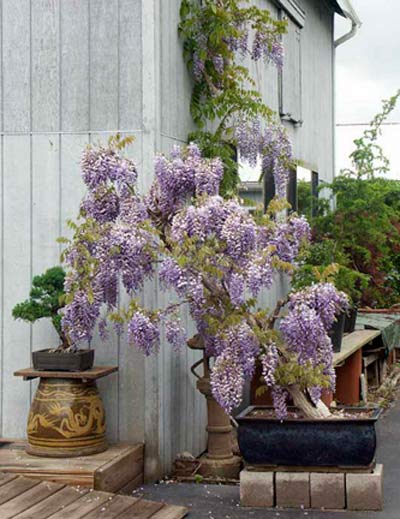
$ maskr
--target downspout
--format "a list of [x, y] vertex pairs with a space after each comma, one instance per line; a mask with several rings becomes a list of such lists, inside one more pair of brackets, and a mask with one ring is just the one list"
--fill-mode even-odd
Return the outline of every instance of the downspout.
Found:
[[[344, 16], [351, 21], [351, 27], [350, 31], [339, 38], [333, 41], [332, 57], [333, 63], [333, 81], [334, 87], [332, 108], [333, 112], [333, 121], [334, 129], [332, 138], [333, 142], [333, 179], [336, 175], [336, 63], [335, 56], [336, 48], [354, 37], [357, 33], [362, 24], [358, 16], [350, 2], [350, 0], [338, 0], [339, 5], [343, 12]], [[335, 202], [333, 202], [334, 206]]]
[[351, 27], [350, 31], [334, 41], [335, 48], [341, 45], [355, 36], [362, 24], [357, 14], [354, 9], [349, 0], [339, 0], [340, 6], [344, 14], [351, 22]]

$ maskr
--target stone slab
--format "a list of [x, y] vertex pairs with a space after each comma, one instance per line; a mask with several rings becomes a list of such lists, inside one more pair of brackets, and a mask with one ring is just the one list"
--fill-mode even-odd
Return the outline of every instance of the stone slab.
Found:
[[347, 507], [349, 510], [378, 511], [383, 509], [383, 465], [378, 464], [372, 473], [368, 474], [346, 474], [346, 483]]
[[310, 472], [301, 473], [277, 472], [275, 476], [276, 505], [279, 507], [288, 508], [310, 508]]
[[274, 473], [270, 472], [252, 472], [245, 469], [240, 472], [240, 501], [242, 506], [247, 507], [267, 507], [269, 508], [274, 506]]
[[311, 508], [320, 509], [344, 509], [346, 505], [345, 496], [345, 473], [310, 473], [310, 486]]

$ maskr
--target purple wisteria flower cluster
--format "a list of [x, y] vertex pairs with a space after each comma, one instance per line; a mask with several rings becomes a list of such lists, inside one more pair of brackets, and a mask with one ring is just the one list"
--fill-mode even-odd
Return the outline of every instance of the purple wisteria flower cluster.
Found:
[[270, 124], [264, 129], [259, 118], [249, 120], [245, 117], [240, 117], [235, 126], [235, 134], [240, 158], [251, 166], [255, 167], [260, 156], [262, 163], [262, 169], [264, 172], [269, 170], [273, 173], [277, 195], [281, 198], [286, 197], [286, 187], [289, 174], [289, 170], [292, 159], [292, 150], [290, 141], [287, 133], [282, 124]]
[[[338, 292], [331, 283], [318, 283], [299, 292], [290, 294], [288, 305], [288, 314], [280, 321], [279, 328], [288, 352], [295, 354], [296, 362], [300, 365], [310, 365], [313, 369], [323, 365], [322, 372], [329, 384], [329, 388], [334, 392], [335, 386], [335, 372], [333, 366], [333, 356], [331, 339], [328, 334], [339, 314], [347, 309], [349, 304], [347, 296], [342, 292]], [[312, 401], [316, 402], [320, 399], [323, 387], [315, 385], [308, 388]], [[286, 414], [286, 409], [281, 402], [280, 410], [282, 419]]]
[[[271, 26], [265, 23], [258, 29], [254, 31], [251, 20], [246, 22], [242, 22], [231, 21], [233, 31], [236, 34], [225, 38], [224, 41], [230, 51], [238, 55], [243, 59], [249, 56], [253, 61], [258, 61], [262, 59], [266, 62], [271, 63], [280, 69], [283, 67], [284, 51], [281, 35]], [[203, 32], [203, 28], [200, 24], [198, 27], [199, 32], [195, 35], [196, 49], [193, 54], [192, 67], [193, 76], [196, 82], [203, 81], [207, 72], [207, 62], [212, 63], [215, 72], [221, 76], [223, 75], [227, 64], [223, 57], [220, 53], [216, 53], [210, 44], [209, 39]], [[250, 43], [250, 35], [254, 34], [253, 41]]]
[[[211, 381], [214, 397], [228, 413], [240, 403], [245, 380], [254, 375], [258, 359], [261, 363], [263, 376], [267, 385], [272, 388], [278, 415], [284, 416], [287, 388], [281, 375], [293, 360], [311, 371], [310, 398], [318, 401], [321, 387], [328, 379], [333, 386], [332, 349], [327, 333], [339, 309], [345, 306], [345, 298], [331, 284], [318, 284], [302, 292], [291, 294], [287, 304], [287, 313], [276, 328], [277, 314], [258, 307], [257, 298], [261, 291], [271, 289], [276, 273], [290, 271], [294, 266], [301, 247], [308, 240], [310, 230], [306, 220], [293, 215], [285, 221], [266, 216], [260, 223], [235, 199], [224, 200], [218, 193], [224, 167], [219, 159], [204, 159], [195, 143], [183, 149], [174, 146], [169, 157], [162, 155], [156, 156], [154, 180], [148, 194], [139, 195], [136, 190], [137, 175], [135, 165], [121, 155], [120, 149], [110, 145], [106, 147], [92, 147], [85, 150], [82, 165], [82, 175], [88, 191], [81, 205], [80, 220], [73, 226], [75, 234], [64, 255], [69, 271], [66, 281], [67, 303], [63, 319], [63, 330], [71, 343], [91, 340], [96, 323], [102, 337], [106, 339], [110, 321], [119, 329], [125, 323], [127, 341], [146, 355], [158, 353], [163, 336], [177, 352], [187, 341], [187, 331], [180, 317], [179, 306], [187, 305], [207, 355], [214, 358]], [[179, 301], [157, 310], [144, 308], [137, 302], [145, 280], [157, 277], [164, 290], [174, 289]], [[125, 290], [131, 299], [126, 309], [118, 305], [120, 290]], [[297, 382], [307, 387], [307, 379]], [[318, 375], [325, 378], [318, 385]]]
[[175, 146], [172, 150], [170, 158], [160, 154], [155, 158], [155, 180], [145, 201], [147, 208], [154, 214], [158, 214], [166, 218], [171, 218], [185, 203], [191, 197], [205, 194], [217, 195], [223, 174], [223, 164], [219, 158], [206, 161], [202, 158], [200, 150], [196, 144], [190, 143], [183, 157], [181, 147]]
[[275, 33], [257, 31], [255, 34], [252, 47], [251, 54], [252, 59], [256, 61], [262, 58], [266, 61], [272, 63], [280, 69], [283, 67], [284, 51], [282, 42], [279, 36]]

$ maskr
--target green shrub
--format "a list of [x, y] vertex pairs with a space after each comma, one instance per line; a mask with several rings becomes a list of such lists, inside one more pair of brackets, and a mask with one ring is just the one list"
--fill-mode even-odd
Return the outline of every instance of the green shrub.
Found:
[[330, 204], [325, 200], [320, 205], [318, 216], [312, 220], [314, 241], [331, 240], [335, 245], [335, 253], [342, 258], [333, 260], [354, 272], [351, 274], [343, 269], [339, 277], [343, 279], [342, 283], [352, 282], [355, 272], [369, 276], [368, 284], [362, 294], [362, 303], [372, 307], [389, 307], [400, 302], [400, 261], [398, 257], [400, 250], [400, 182], [381, 177], [389, 170], [389, 163], [377, 141], [381, 131], [381, 126], [393, 109], [400, 94], [400, 90], [396, 95], [384, 102], [382, 112], [375, 117], [361, 138], [354, 140], [355, 149], [351, 155], [352, 167], [345, 170], [329, 184], [322, 184], [321, 189], [328, 189], [331, 194]]

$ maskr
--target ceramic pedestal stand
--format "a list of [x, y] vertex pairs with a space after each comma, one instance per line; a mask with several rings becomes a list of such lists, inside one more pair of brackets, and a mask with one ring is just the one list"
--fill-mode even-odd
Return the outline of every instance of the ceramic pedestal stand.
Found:
[[[197, 378], [197, 389], [206, 397], [207, 403], [207, 415], [208, 421], [206, 429], [208, 434], [207, 451], [200, 459], [201, 465], [197, 473], [204, 477], [213, 478], [238, 479], [241, 466], [241, 457], [233, 455], [232, 444], [232, 425], [229, 417], [217, 402], [212, 395], [210, 383], [210, 372], [209, 357], [206, 356], [204, 349], [199, 342], [189, 341], [189, 346], [193, 349], [198, 349], [203, 350], [203, 358], [191, 367], [191, 371]], [[195, 370], [201, 364], [203, 364], [204, 374], [201, 378]]]
[[27, 452], [32, 455], [48, 457], [70, 457], [83, 456], [102, 452], [107, 449], [105, 412], [101, 398], [96, 385], [96, 380], [117, 371], [118, 367], [96, 367], [82, 372], [40, 371], [28, 368], [15, 372], [14, 376], [22, 376], [25, 381], [40, 377], [40, 381], [30, 409], [27, 428], [28, 438]]

